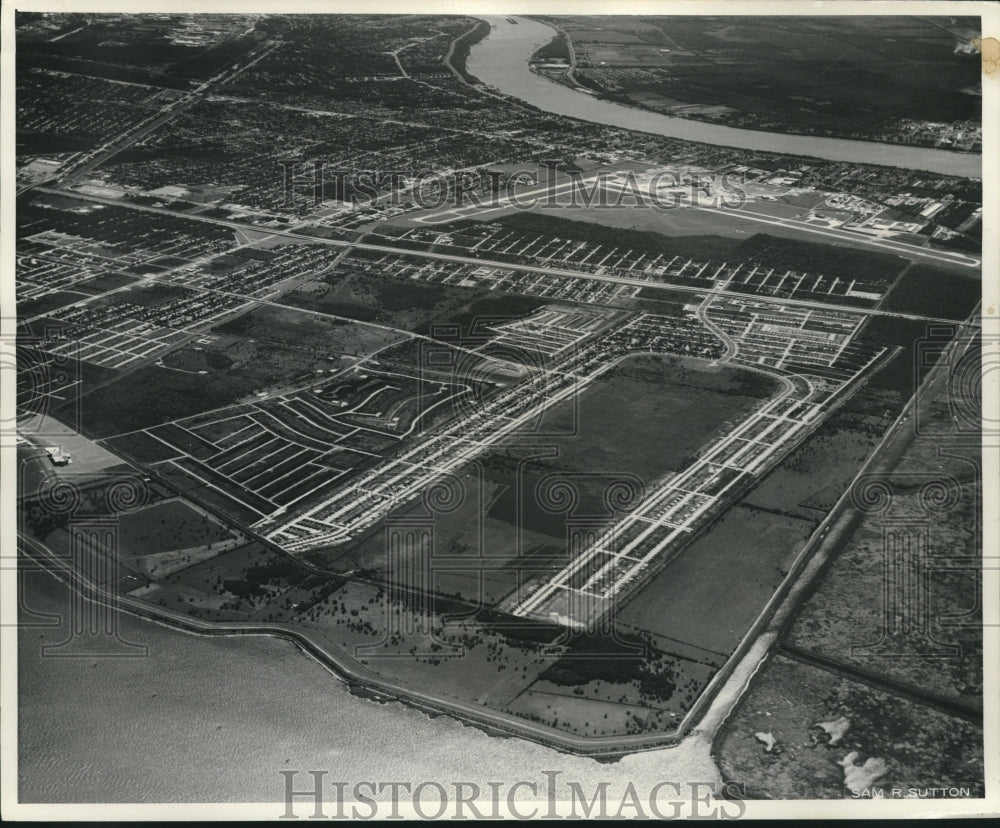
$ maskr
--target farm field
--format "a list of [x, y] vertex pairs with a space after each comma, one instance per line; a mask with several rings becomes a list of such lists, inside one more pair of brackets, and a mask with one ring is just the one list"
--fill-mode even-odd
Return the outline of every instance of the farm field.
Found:
[[121, 551], [126, 555], [136, 556], [209, 545], [232, 537], [232, 533], [226, 528], [180, 499], [171, 499], [151, 505], [139, 510], [126, 513], [119, 518]]

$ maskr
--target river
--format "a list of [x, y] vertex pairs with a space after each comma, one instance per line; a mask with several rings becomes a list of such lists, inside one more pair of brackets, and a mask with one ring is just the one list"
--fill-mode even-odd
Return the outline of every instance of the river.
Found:
[[492, 26], [491, 34], [471, 48], [467, 64], [468, 72], [496, 90], [548, 112], [601, 124], [713, 145], [812, 157], [833, 161], [890, 166], [981, 179], [981, 156], [936, 149], [825, 137], [776, 133], [744, 129], [671, 116], [621, 105], [576, 91], [531, 72], [528, 62], [535, 50], [553, 39], [555, 29], [527, 18], [516, 18], [517, 24], [510, 23], [506, 17], [484, 17]]

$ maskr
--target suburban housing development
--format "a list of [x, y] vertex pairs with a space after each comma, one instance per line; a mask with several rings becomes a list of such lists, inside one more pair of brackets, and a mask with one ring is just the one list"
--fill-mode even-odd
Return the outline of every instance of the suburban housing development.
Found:
[[[784, 18], [280, 14], [17, 13], [16, 55], [17, 529], [23, 559], [86, 597], [84, 614], [140, 616], [201, 637], [271, 635], [293, 641], [355, 692], [575, 755], [611, 760], [642, 751], [702, 748], [722, 779], [743, 784], [747, 798], [836, 798], [917, 785], [983, 796], [983, 679], [980, 581], [983, 174], [977, 17]], [[22, 716], [41, 715], [47, 701], [22, 701]], [[922, 49], [904, 79], [899, 59]]]

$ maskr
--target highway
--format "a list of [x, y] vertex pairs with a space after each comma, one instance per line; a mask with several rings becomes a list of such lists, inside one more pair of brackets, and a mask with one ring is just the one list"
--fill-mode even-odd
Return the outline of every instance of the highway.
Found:
[[[700, 203], [694, 198], [691, 203], [668, 208], [657, 207], [651, 193], [642, 197], [653, 205], [649, 209], [690, 209], [722, 215], [728, 219], [737, 218], [822, 236], [841, 242], [884, 250], [912, 259], [926, 259], [934, 263], [972, 268], [980, 267], [981, 260], [974, 256], [962, 253], [921, 247], [887, 238], [871, 236], [858, 232], [832, 227], [820, 226], [799, 220], [760, 213], [746, 207], [718, 207]], [[485, 215], [524, 208], [529, 205], [545, 204], [561, 196], [588, 186], [602, 187], [619, 194], [620, 199], [626, 197], [637, 198], [633, 192], [619, 185], [613, 180], [592, 175], [584, 178], [567, 180], [555, 185], [546, 184], [529, 190], [518, 190], [488, 206], [470, 204], [412, 216], [414, 222], [430, 225], [443, 224], [462, 219], [482, 220]], [[571, 196], [570, 203], [576, 203]]]
[[[258, 227], [252, 224], [179, 212], [147, 205], [139, 205], [122, 200], [39, 186], [38, 191], [114, 206], [225, 226], [235, 230], [265, 232], [271, 237], [280, 237], [339, 247], [354, 247], [361, 250], [483, 267], [493, 267], [560, 277], [583, 279], [640, 287], [688, 293], [702, 297], [712, 289], [616, 275], [606, 275], [538, 265], [516, 264], [468, 256], [440, 253], [369, 243], [320, 238], [292, 231]], [[817, 310], [841, 312], [868, 317], [884, 317], [951, 324], [961, 320], [939, 318], [876, 308], [867, 308], [808, 300], [765, 296], [726, 289], [711, 291], [717, 296], [774, 303]]]
[[[279, 42], [259, 47], [244, 57], [252, 58], [242, 66], [238, 61], [233, 65], [221, 70], [194, 89], [184, 92], [182, 96], [168, 103], [139, 123], [132, 126], [99, 146], [89, 150], [75, 158], [50, 181], [67, 181], [78, 180], [123, 150], [128, 148], [201, 100], [213, 87], [228, 82], [279, 47]], [[44, 182], [20, 187], [17, 191], [18, 195], [32, 189], [45, 189]]]
[[279, 44], [275, 43], [263, 46], [245, 56], [251, 59], [247, 63], [242, 65], [238, 62], [233, 66], [222, 70], [179, 98], [165, 105], [154, 115], [100, 146], [79, 157], [66, 169], [59, 172], [59, 180], [78, 179], [123, 150], [150, 134], [162, 125], [198, 102], [215, 86], [224, 84], [271, 53]]

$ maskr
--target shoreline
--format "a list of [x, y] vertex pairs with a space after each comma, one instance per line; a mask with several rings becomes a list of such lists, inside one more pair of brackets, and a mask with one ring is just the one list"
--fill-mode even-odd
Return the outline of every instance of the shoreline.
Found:
[[[507, 738], [520, 738], [570, 755], [594, 759], [601, 762], [616, 762], [628, 755], [678, 746], [690, 733], [691, 725], [685, 728], [683, 721], [674, 732], [626, 737], [575, 737], [538, 723], [517, 720], [514, 716], [485, 708], [478, 710], [471, 706], [443, 700], [392, 683], [374, 674], [364, 675], [369, 671], [361, 665], [348, 664], [346, 658], [332, 653], [305, 633], [280, 625], [255, 623], [251, 625], [204, 621], [153, 606], [144, 601], [115, 593], [109, 597], [114, 608], [135, 617], [195, 636], [266, 636], [289, 641], [303, 654], [317, 662], [329, 672], [354, 696], [384, 704], [397, 702], [432, 718], [446, 716], [491, 736]], [[49, 566], [49, 556], [59, 558], [40, 541], [26, 538], [21, 551], [46, 572], [85, 601], [102, 605], [108, 602], [107, 590], [88, 582], [85, 589], [76, 588], [83, 577], [64, 579], [65, 567]]]
[[982, 155], [903, 144], [793, 133], [771, 132], [728, 126], [708, 121], [664, 114], [579, 93], [567, 86], [548, 79], [530, 69], [532, 55], [552, 40], [548, 35], [540, 43], [541, 32], [523, 24], [532, 24], [557, 34], [555, 27], [528, 17], [520, 17], [517, 31], [503, 18], [482, 16], [492, 26], [489, 34], [471, 47], [466, 64], [469, 73], [491, 92], [534, 107], [544, 112], [586, 122], [712, 146], [822, 160], [831, 162], [900, 168], [982, 181]]

